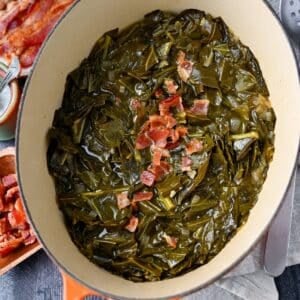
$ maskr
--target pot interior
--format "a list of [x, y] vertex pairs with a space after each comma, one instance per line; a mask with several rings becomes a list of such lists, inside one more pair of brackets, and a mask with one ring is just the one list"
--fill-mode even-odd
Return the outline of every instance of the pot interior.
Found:
[[[175, 1], [165, 0], [142, 1], [136, 0], [123, 1], [119, 0], [90, 0], [88, 1], [79, 1], [57, 27], [46, 43], [40, 55], [26, 90], [18, 130], [18, 170], [22, 191], [31, 220], [43, 244], [48, 252], [64, 269], [90, 287], [117, 298], [140, 299], [165, 298], [193, 291], [210, 283], [230, 268], [246, 254], [266, 228], [279, 206], [288, 184], [293, 170], [298, 148], [300, 117], [298, 73], [290, 45], [279, 23], [262, 0], [209, 0], [179, 0]], [[67, 74], [78, 65], [91, 49], [95, 41], [105, 32], [116, 27], [122, 28], [142, 18], [144, 14], [156, 9], [169, 10], [178, 12], [188, 8], [193, 8], [203, 10], [215, 16], [221, 16], [241, 40], [252, 49], [259, 62], [271, 94], [271, 100], [277, 116], [275, 151], [274, 160], [270, 167], [267, 179], [256, 205], [253, 209], [248, 221], [220, 253], [206, 265], [178, 278], [151, 283], [133, 283], [113, 275], [89, 262], [77, 249], [70, 238], [55, 200], [54, 184], [47, 170], [46, 157], [47, 145], [46, 134], [52, 122], [54, 111], [60, 107]]]

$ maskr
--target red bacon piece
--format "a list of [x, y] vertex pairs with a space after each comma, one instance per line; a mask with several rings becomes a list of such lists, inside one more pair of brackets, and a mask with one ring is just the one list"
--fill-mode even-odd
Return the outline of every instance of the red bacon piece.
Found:
[[125, 228], [130, 232], [132, 233], [136, 231], [137, 228], [139, 223], [139, 219], [136, 217], [132, 216], [129, 221], [129, 222], [126, 226]]
[[150, 200], [153, 198], [153, 192], [138, 192], [134, 194], [133, 198], [133, 202], [149, 201]]
[[188, 157], [184, 156], [186, 157], [182, 157], [181, 165], [181, 169], [183, 172], [187, 171], [191, 171], [192, 160]]
[[178, 85], [176, 83], [173, 79], [165, 79], [164, 84], [164, 85], [168, 94], [173, 95], [171, 94], [176, 94], [178, 87]]
[[165, 116], [165, 115], [169, 115], [170, 111], [171, 108], [175, 108], [176, 107], [179, 111], [183, 111], [184, 109], [182, 104], [182, 100], [181, 96], [177, 95], [173, 95], [173, 96], [163, 100], [159, 103], [159, 107], [160, 115]]
[[200, 152], [203, 148], [203, 143], [195, 138], [191, 140], [186, 146], [186, 152], [188, 155], [192, 154], [196, 152]]
[[210, 101], [206, 99], [195, 99], [193, 105], [189, 111], [197, 115], [207, 116], [208, 112], [208, 108], [209, 108]]
[[137, 138], [136, 141], [136, 146], [135, 144], [136, 149], [140, 150], [148, 148], [152, 143], [151, 139], [144, 133], [140, 133]]
[[146, 185], [147, 186], [153, 186], [153, 185], [155, 181], [155, 177], [156, 177], [152, 172], [148, 171], [143, 171], [140, 177], [142, 183]]
[[171, 169], [171, 168], [168, 162], [164, 161], [161, 161], [159, 166], [151, 165], [148, 167], [148, 171], [150, 171], [152, 175], [153, 173], [154, 175], [154, 180], [157, 181], [161, 180], [163, 176], [169, 173]]

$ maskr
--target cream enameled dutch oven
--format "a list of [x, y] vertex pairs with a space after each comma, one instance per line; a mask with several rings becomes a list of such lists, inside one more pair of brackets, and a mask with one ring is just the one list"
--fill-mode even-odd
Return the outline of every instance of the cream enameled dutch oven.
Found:
[[[17, 157], [18, 161], [18, 175], [29, 216], [46, 251], [60, 267], [72, 276], [96, 291], [116, 298], [139, 299], [147, 299], [166, 298], [189, 293], [205, 286], [217, 279], [242, 259], [263, 233], [278, 209], [286, 191], [295, 164], [298, 148], [300, 128], [300, 93], [297, 68], [292, 50], [287, 38], [280, 24], [263, 0], [153, 0], [149, 1], [131, 0], [84, 0], [77, 2], [56, 28], [44, 45], [29, 79], [19, 119]], [[206, 265], [178, 278], [150, 283], [134, 283], [113, 275], [91, 263], [80, 253], [72, 242], [64, 224], [62, 216], [56, 204], [54, 184], [47, 170], [46, 159], [47, 142], [46, 135], [51, 124], [55, 110], [60, 107], [67, 74], [77, 66], [83, 58], [87, 56], [97, 38], [110, 29], [117, 27], [121, 28], [142, 18], [144, 14], [156, 9], [169, 10], [177, 12], [188, 8], [194, 8], [207, 11], [215, 16], [221, 16], [246, 45], [250, 46], [258, 59], [271, 94], [271, 98], [277, 117], [275, 155], [258, 202], [253, 209], [248, 221], [220, 253]]]

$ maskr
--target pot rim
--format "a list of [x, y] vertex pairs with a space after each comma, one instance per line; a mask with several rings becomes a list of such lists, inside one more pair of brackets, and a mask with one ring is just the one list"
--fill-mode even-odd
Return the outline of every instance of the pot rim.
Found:
[[[51, 38], [56, 29], [75, 7], [79, 4], [80, 0], [76, 0], [66, 12], [62, 16], [51, 31], [45, 40], [38, 53], [34, 63], [32, 66], [23, 91], [18, 117], [16, 133], [16, 166], [17, 174], [20, 190], [29, 221], [45, 251], [50, 259], [64, 272], [81, 284], [98, 293], [115, 299], [134, 300], [140, 300], [137, 298], [130, 298], [117, 296], [100, 290], [83, 281], [66, 268], [63, 264], [58, 261], [48, 248], [41, 237], [38, 229], [34, 223], [24, 195], [19, 168], [19, 140], [21, 121], [26, 96], [28, 88], [31, 82], [33, 72], [39, 62], [41, 54]], [[285, 190], [279, 206], [270, 219], [267, 226], [265, 226], [255, 240], [250, 248], [239, 256], [234, 263], [230, 265], [223, 271], [204, 284], [202, 284], [195, 288], [173, 295], [172, 297], [184, 297], [197, 292], [213, 283], [227, 273], [241, 262], [252, 250], [267, 230], [269, 226], [278, 213], [288, 192], [293, 176], [297, 167], [298, 154], [294, 159], [294, 167], [289, 177], [289, 182]], [[300, 86], [300, 66], [298, 66], [296, 52], [292, 45], [288, 35], [279, 17], [269, 3], [265, 0], [263, 0], [263, 3], [277, 21], [283, 33], [291, 51], [294, 57], [294, 63], [298, 71], [298, 83]], [[300, 146], [300, 137], [298, 137], [298, 152], [299, 154]], [[166, 299], [165, 297], [157, 297], [155, 300]], [[144, 298], [144, 300], [154, 300], [153, 298]]]

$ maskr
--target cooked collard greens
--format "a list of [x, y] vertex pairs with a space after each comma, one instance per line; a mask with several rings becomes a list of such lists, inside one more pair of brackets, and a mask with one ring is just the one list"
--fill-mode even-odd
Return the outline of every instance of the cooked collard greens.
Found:
[[66, 224], [72, 239], [82, 253], [95, 263], [114, 273], [136, 282], [161, 280], [181, 275], [206, 263], [217, 255], [247, 219], [265, 180], [274, 149], [275, 115], [270, 103], [268, 90], [257, 61], [250, 49], [241, 43], [221, 18], [215, 18], [201, 11], [190, 9], [177, 14], [160, 11], [151, 12], [138, 22], [121, 31], [116, 29], [106, 33], [97, 41], [89, 56], [68, 76], [61, 108], [56, 111], [52, 127], [49, 132], [48, 168], [55, 181], [58, 204], [64, 215]]

